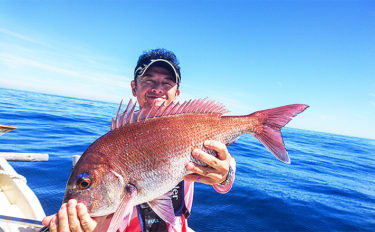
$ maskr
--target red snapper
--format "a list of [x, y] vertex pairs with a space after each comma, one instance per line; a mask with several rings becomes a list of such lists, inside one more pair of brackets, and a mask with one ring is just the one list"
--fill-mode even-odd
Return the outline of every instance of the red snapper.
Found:
[[91, 216], [96, 217], [115, 213], [110, 224], [109, 231], [115, 231], [122, 220], [135, 205], [148, 202], [152, 209], [166, 222], [173, 224], [175, 219], [172, 203], [168, 192], [181, 181], [185, 175], [189, 174], [185, 167], [188, 162], [198, 162], [191, 154], [193, 149], [198, 148], [215, 155], [213, 151], [208, 150], [203, 147], [204, 140], [216, 140], [229, 145], [244, 133], [249, 133], [259, 140], [273, 154], [284, 163], [291, 163], [281, 136], [280, 128], [290, 121], [292, 117], [305, 110], [309, 106], [301, 104], [289, 105], [257, 112], [244, 116], [222, 116], [228, 112], [222, 105], [210, 100], [195, 100], [178, 104], [173, 103], [168, 106], [135, 112], [135, 106], [130, 101], [124, 113], [120, 114], [121, 104], [116, 119], [112, 121], [111, 130], [88, 147], [74, 168], [67, 183], [64, 202], [74, 199], [85, 204]]

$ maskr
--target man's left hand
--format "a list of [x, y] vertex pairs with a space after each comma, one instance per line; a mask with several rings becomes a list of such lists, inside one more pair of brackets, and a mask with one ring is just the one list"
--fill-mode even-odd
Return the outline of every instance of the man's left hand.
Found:
[[197, 159], [207, 164], [209, 166], [203, 166], [190, 162], [186, 166], [187, 170], [194, 173], [184, 176], [183, 180], [190, 181], [199, 182], [211, 185], [219, 184], [225, 181], [229, 172], [231, 156], [228, 151], [226, 145], [218, 141], [209, 140], [204, 142], [204, 147], [213, 150], [217, 152], [217, 157], [207, 153], [202, 150], [198, 149], [193, 149], [192, 155]]

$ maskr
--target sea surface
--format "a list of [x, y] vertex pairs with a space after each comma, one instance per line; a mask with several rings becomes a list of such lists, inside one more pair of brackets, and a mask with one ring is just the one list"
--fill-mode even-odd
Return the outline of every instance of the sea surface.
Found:
[[[236, 180], [231, 191], [226, 194], [220, 194], [214, 191], [212, 187], [202, 184], [196, 184], [194, 202], [188, 225], [196, 231], [375, 231], [375, 140], [290, 128], [283, 128], [284, 141], [292, 161], [291, 165], [284, 164], [271, 155], [258, 141], [249, 135], [242, 135], [238, 141], [228, 148], [231, 154], [236, 158], [237, 164]], [[28, 152], [49, 154], [49, 161], [37, 163], [25, 162], [10, 162], [16, 171], [27, 178], [28, 184], [38, 197], [47, 215], [56, 213], [62, 201], [66, 182], [72, 167], [72, 155], [79, 155], [96, 139], [108, 131], [111, 118], [117, 111], [118, 104], [87, 100], [0, 88], [0, 124], [19, 127], [15, 130], [0, 137], [0, 152]]]

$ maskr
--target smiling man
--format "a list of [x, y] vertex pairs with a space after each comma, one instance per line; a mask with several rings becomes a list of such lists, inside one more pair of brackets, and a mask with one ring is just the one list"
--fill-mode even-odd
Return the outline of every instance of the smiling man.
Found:
[[167, 60], [163, 59], [156, 59], [148, 61], [149, 64], [145, 66], [145, 60], [141, 59], [138, 64], [135, 70], [135, 77], [133, 81], [131, 81], [131, 86], [133, 95], [137, 98], [139, 105], [143, 108], [147, 108], [151, 107], [154, 102], [156, 106], [161, 106], [163, 103], [166, 107], [171, 103], [176, 100], [180, 93], [179, 87], [180, 79], [179, 69], [175, 69], [172, 63]]
[[[120, 226], [120, 231], [188, 231], [187, 220], [190, 214], [193, 200], [194, 186], [194, 182], [199, 182], [212, 185], [217, 192], [224, 193], [228, 192], [231, 188], [234, 179], [235, 167], [235, 161], [229, 153], [225, 144], [215, 141], [206, 141], [203, 145], [207, 148], [216, 151], [217, 158], [201, 150], [195, 149], [191, 154], [196, 158], [207, 164], [207, 166], [203, 166], [192, 163], [186, 164], [186, 169], [193, 173], [185, 176], [184, 180], [170, 191], [173, 204], [174, 212], [177, 217], [175, 225], [170, 225], [162, 220], [150, 207], [147, 203], [135, 206], [130, 214], [125, 218]], [[155, 49], [144, 53], [139, 58], [134, 73], [134, 79], [131, 83], [132, 93], [136, 97], [141, 109], [146, 109], [151, 108], [154, 104], [157, 106], [167, 106], [176, 100], [180, 94], [179, 88], [181, 80], [180, 68], [176, 56], [170, 51], [163, 49]], [[50, 225], [50, 231], [105, 231], [112, 216], [112, 214], [106, 218], [91, 218], [88, 213], [86, 207], [81, 203], [77, 204], [76, 200], [70, 200], [69, 202], [62, 205], [57, 215], [47, 216], [43, 221], [43, 225]]]

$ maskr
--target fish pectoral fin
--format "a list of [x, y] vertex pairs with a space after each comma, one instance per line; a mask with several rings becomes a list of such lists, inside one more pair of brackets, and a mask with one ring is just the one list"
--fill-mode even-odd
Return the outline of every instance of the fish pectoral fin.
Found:
[[173, 204], [171, 198], [171, 193], [169, 192], [147, 203], [149, 204], [149, 205], [156, 214], [163, 220], [171, 225], [175, 224], [176, 217], [174, 213]]
[[137, 190], [135, 186], [128, 184], [126, 184], [125, 189], [125, 193], [121, 200], [121, 201], [112, 218], [108, 228], [107, 231], [110, 232], [116, 232], [119, 227], [120, 227], [122, 222], [132, 213], [133, 207], [134, 206], [133, 201], [137, 194]]

